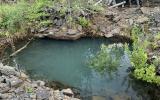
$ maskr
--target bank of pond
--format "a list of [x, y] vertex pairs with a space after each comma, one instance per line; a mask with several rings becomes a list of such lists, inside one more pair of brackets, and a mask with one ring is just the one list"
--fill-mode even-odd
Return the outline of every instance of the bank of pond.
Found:
[[[130, 60], [121, 43], [118, 43], [118, 45], [114, 44], [115, 42], [110, 39], [100, 38], [81, 38], [81, 39], [74, 41], [51, 40], [49, 39], [36, 39], [29, 44], [24, 50], [19, 53], [14, 57], [7, 61], [9, 65], [16, 66], [22, 70], [23, 70], [29, 75], [31, 79], [38, 80], [43, 80], [51, 82], [54, 81], [59, 82], [63, 84], [74, 88], [79, 90], [81, 98], [84, 100], [117, 100], [118, 97], [121, 100], [159, 100], [160, 96], [159, 89], [155, 86], [135, 79], [129, 74], [132, 70]], [[95, 68], [95, 67], [98, 62], [96, 62], [96, 57], [99, 52], [103, 50], [104, 45], [111, 49], [107, 50], [110, 54], [106, 59], [108, 62], [101, 66], [106, 66], [107, 68], [103, 70], [103, 67], [99, 69]], [[26, 43], [17, 43], [16, 47], [21, 47]], [[6, 55], [9, 55], [10, 49], [6, 50]], [[93, 63], [92, 61], [93, 60], [97, 63]]]

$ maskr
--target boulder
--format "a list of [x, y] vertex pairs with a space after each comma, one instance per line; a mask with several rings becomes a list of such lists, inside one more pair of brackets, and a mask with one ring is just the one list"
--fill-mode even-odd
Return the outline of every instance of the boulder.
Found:
[[72, 29], [68, 29], [68, 32], [65, 34], [72, 35], [78, 34], [77, 30]]
[[40, 100], [48, 100], [50, 96], [50, 92], [43, 88], [39, 87], [38, 88], [36, 91], [37, 99]]
[[132, 26], [134, 24], [134, 20], [133, 19], [129, 19], [128, 21], [130, 26]]
[[79, 24], [77, 28], [79, 32], [81, 32], [83, 28], [82, 28], [81, 24], [80, 26]]
[[60, 90], [55, 90], [54, 92], [54, 96], [55, 100], [63, 100], [63, 96]]
[[25, 93], [25, 89], [24, 91], [23, 87], [19, 87], [15, 89], [14, 92], [18, 95], [23, 94], [21, 93]]
[[4, 100], [8, 98], [8, 94], [1, 94], [0, 92], [0, 100]]
[[150, 7], [142, 7], [140, 8], [143, 14], [150, 15], [152, 10]]
[[44, 83], [46, 82], [40, 80], [36, 81], [37, 85], [40, 86], [44, 86], [46, 84]]
[[70, 88], [66, 89], [63, 89], [62, 91], [64, 95], [73, 96], [74, 93], [73, 92]]
[[145, 16], [139, 16], [136, 21], [137, 23], [142, 24], [146, 22], [149, 22], [149, 18]]
[[20, 76], [22, 79], [28, 79], [28, 77], [25, 73], [21, 73]]
[[5, 75], [10, 76], [11, 75], [15, 75], [16, 76], [20, 74], [14, 69], [16, 68], [8, 66], [7, 65], [5, 66], [2, 65], [4, 64], [0, 63], [0, 72]]
[[108, 38], [113, 37], [113, 34], [109, 33], [108, 34], [104, 34], [104, 36]]
[[0, 93], [4, 93], [9, 91], [11, 88], [5, 83], [0, 83]]
[[11, 87], [18, 87], [21, 83], [22, 85], [23, 81], [17, 77], [13, 76], [11, 76], [13, 77], [8, 80], [10, 83]]

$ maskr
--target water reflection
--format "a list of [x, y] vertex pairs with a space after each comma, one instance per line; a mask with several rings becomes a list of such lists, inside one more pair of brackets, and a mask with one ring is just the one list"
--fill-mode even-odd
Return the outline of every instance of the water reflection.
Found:
[[[80, 89], [83, 100], [116, 100], [117, 98], [120, 100], [158, 100], [159, 94], [158, 89], [152, 88], [144, 83], [138, 82], [132, 78], [129, 77], [129, 73], [126, 71], [130, 65], [127, 55], [123, 52], [123, 48], [116, 48], [109, 49], [110, 54], [109, 57], [116, 61], [120, 59], [119, 63], [114, 65], [115, 69], [110, 67], [104, 70], [106, 71], [103, 75], [93, 69], [89, 68], [85, 62], [89, 59], [87, 58], [91, 53], [93, 57], [100, 49], [100, 45], [103, 44], [107, 45], [111, 44], [111, 41], [104, 39], [82, 39], [78, 41], [67, 41], [45, 40], [37, 40], [30, 44], [25, 50], [21, 52], [16, 56], [16, 60], [19, 65], [29, 74], [31, 78], [38, 79], [42, 79], [50, 81], [57, 81], [67, 85], [73, 87]], [[109, 75], [108, 72], [111, 72], [112, 80]], [[109, 64], [106, 61], [105, 64]], [[109, 65], [113, 65], [110, 62]], [[111, 59], [108, 58], [109, 62]]]
[[94, 55], [95, 54], [91, 54], [91, 55], [88, 60], [88, 64], [91, 68], [95, 69], [98, 72], [102, 74], [106, 73], [106, 72], [111, 76], [109, 77], [113, 77], [111, 75], [112, 73], [116, 74], [116, 72], [118, 69], [118, 67], [120, 67], [121, 60], [123, 59], [122, 57], [124, 54], [123, 44], [118, 43], [120, 44], [116, 44], [106, 45], [102, 44], [99, 51]]

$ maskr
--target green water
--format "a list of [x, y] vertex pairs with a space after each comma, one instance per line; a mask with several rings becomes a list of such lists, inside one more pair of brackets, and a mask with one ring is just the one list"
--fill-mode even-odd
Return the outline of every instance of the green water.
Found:
[[[123, 51], [120, 50], [121, 56], [121, 62], [118, 67], [117, 65], [118, 70], [114, 72], [110, 76], [107, 72], [102, 75], [92, 69], [89, 68], [87, 62], [89, 56], [94, 54], [98, 51], [101, 44], [105, 44], [107, 45], [112, 43], [112, 41], [105, 39], [94, 39], [84, 38], [77, 41], [66, 41], [50, 40], [46, 39], [38, 40], [33, 41], [26, 49], [21, 52], [15, 57], [16, 61], [20, 66], [23, 69], [29, 74], [31, 78], [35, 79], [39, 79], [51, 81], [57, 81], [70, 86], [73, 87], [80, 89], [81, 97], [85, 100], [128, 100], [127, 98], [131, 98], [129, 100], [158, 100], [157, 97], [154, 92], [155, 90], [147, 87], [144, 83], [138, 82], [129, 77], [127, 70], [130, 65], [127, 55], [125, 55]], [[112, 99], [114, 98], [120, 98], [118, 99]], [[151, 93], [149, 92], [147, 91], [151, 91]]]

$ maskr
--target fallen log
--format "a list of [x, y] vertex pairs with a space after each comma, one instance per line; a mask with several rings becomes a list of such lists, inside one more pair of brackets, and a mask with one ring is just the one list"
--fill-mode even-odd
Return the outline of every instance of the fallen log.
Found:
[[109, 7], [109, 9], [120, 6], [125, 4], [126, 2], [127, 1], [123, 1], [123, 2], [115, 4], [115, 5]]
[[100, 0], [93, 5], [95, 6], [102, 2], [104, 0]]
[[20, 52], [24, 49], [30, 44], [31, 40], [34, 40], [32, 39], [28, 42], [22, 47], [16, 51], [11, 54], [10, 57], [12, 57], [16, 55], [16, 54]]

